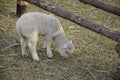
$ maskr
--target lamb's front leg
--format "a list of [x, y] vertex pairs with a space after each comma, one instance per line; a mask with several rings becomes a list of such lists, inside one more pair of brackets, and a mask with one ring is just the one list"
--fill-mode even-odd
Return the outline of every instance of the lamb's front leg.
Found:
[[52, 37], [51, 35], [45, 35], [44, 46], [45, 49], [46, 47], [46, 52], [48, 57], [50, 58], [54, 57], [53, 56], [51, 49]]

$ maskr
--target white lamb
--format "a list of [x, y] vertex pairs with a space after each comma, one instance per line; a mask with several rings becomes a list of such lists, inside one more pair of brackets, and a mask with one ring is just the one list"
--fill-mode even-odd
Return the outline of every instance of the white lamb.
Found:
[[24, 56], [26, 53], [26, 49], [27, 43], [29, 48], [29, 49], [33, 59], [34, 60], [38, 61], [39, 59], [38, 54], [37, 56], [36, 46], [39, 34], [40, 36], [44, 36], [45, 40], [44, 39], [44, 44], [43, 48], [46, 48], [46, 52], [48, 57], [50, 58], [54, 57], [53, 56], [51, 49], [51, 46], [50, 48], [52, 41], [53, 40], [54, 40], [58, 48], [59, 53], [62, 57], [66, 58], [70, 56], [73, 53], [74, 49], [75, 49], [73, 44], [72, 41], [69, 41], [66, 36], [60, 23], [59, 20], [52, 15], [49, 15], [36, 12], [28, 12], [30, 13], [26, 13], [19, 18], [16, 23], [16, 28], [20, 36], [21, 47], [22, 55]]

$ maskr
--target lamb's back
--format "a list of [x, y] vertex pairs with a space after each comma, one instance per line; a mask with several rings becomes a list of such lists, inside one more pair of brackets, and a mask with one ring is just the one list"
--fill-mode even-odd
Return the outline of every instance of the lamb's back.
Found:
[[49, 15], [36, 12], [28, 12], [30, 13], [26, 13], [19, 18], [16, 23], [16, 27], [19, 32], [20, 32], [24, 35], [28, 35], [33, 32], [36, 31], [41, 35], [43, 35], [50, 32], [52, 34], [61, 28], [61, 25], [58, 19], [52, 15]]

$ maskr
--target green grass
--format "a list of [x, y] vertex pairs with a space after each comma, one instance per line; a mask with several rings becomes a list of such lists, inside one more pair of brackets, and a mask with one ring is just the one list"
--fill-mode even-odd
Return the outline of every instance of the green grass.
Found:
[[[61, 18], [57, 16], [61, 22], [62, 25], [68, 38], [74, 42], [76, 48], [74, 54], [73, 52], [72, 56], [67, 59], [64, 59], [58, 54], [57, 49], [55, 45], [51, 46], [53, 47], [53, 52], [54, 56], [52, 59], [48, 59], [45, 53], [45, 51], [43, 51], [41, 45], [42, 47], [43, 38], [40, 37], [37, 47], [38, 54], [41, 59], [41, 61], [37, 62], [33, 61], [29, 53], [29, 51], [27, 56], [23, 57], [21, 55], [20, 49], [20, 45], [18, 45], [19, 41], [19, 37], [17, 33], [15, 28], [15, 24], [17, 19], [13, 16], [13, 12], [14, 14], [16, 9], [15, 6], [16, 0], [1, 0], [0, 3], [0, 55], [0, 80], [112, 80], [110, 76], [116, 77], [119, 76], [115, 71], [116, 68], [119, 68], [120, 64], [120, 59], [119, 55], [115, 52], [114, 48], [117, 43], [117, 42], [111, 40], [105, 37], [88, 30], [69, 21]], [[78, 14], [83, 17], [88, 19], [99, 24], [107, 26], [108, 28], [120, 31], [119, 24], [120, 26], [120, 17], [111, 14], [101, 10], [93, 7], [89, 5], [86, 5], [82, 3], [77, 0], [46, 0], [55, 4], [65, 10]], [[48, 12], [29, 4], [29, 11], [36, 11], [49, 14]], [[104, 0], [104, 1], [115, 5], [120, 6], [120, 4], [119, 0]]]

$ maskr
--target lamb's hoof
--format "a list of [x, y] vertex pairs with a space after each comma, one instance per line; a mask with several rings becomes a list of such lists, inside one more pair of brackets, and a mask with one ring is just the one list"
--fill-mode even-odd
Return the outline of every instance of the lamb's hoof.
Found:
[[33, 59], [35, 61], [40, 61], [39, 57], [38, 56], [34, 56]]
[[47, 54], [48, 58], [52, 58], [53, 56], [52, 52], [51, 54]]
[[40, 61], [40, 59], [38, 58], [33, 58], [34, 61]]

